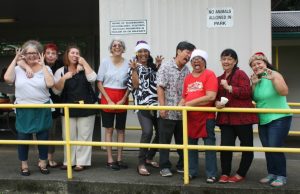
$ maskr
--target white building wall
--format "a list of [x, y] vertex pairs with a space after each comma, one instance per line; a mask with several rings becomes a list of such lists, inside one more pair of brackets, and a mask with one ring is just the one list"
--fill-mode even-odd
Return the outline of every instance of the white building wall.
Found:
[[[168, 60], [175, 56], [176, 48], [177, 44], [181, 41], [186, 40], [196, 45], [196, 47], [207, 51], [209, 55], [207, 67], [215, 71], [216, 75], [220, 75], [223, 71], [220, 64], [220, 53], [227, 48], [232, 48], [237, 51], [239, 58], [239, 66], [250, 75], [252, 73], [247, 62], [254, 52], [260, 51], [264, 52], [269, 59], [271, 59], [271, 0], [204, 0], [100, 0], [100, 59], [109, 56], [108, 46], [112, 38], [117, 37], [114, 35], [110, 35], [110, 21], [127, 20], [147, 20], [147, 34], [129, 34], [116, 36], [125, 41], [127, 48], [125, 55], [128, 59], [134, 56], [134, 49], [136, 41], [141, 40], [146, 40], [150, 45], [152, 49], [152, 57], [161, 54]], [[229, 6], [233, 11], [233, 23], [232, 27], [207, 28], [207, 19], [208, 9], [215, 8], [224, 8]], [[128, 142], [139, 142], [140, 132], [130, 131], [126, 133]], [[135, 116], [129, 111], [127, 126], [139, 126]], [[259, 145], [259, 140], [255, 138], [255, 145]], [[102, 130], [102, 137], [104, 137], [104, 130]], [[217, 135], [218, 144], [220, 139]]]
[[[227, 48], [232, 48], [237, 51], [239, 58], [239, 66], [249, 74], [251, 73], [248, 63], [249, 58], [255, 51], [263, 51], [271, 59], [271, 9], [270, 0], [253, 0], [249, 1], [233, 0], [100, 0], [100, 59], [109, 55], [108, 46], [111, 40], [115, 35], [110, 35], [110, 21], [123, 20], [147, 20], [147, 34], [139, 34], [117, 35], [124, 40], [127, 46], [127, 51], [124, 56], [131, 58], [134, 54], [134, 47], [137, 40], [146, 40], [152, 48], [152, 55], [161, 54], [168, 60], [174, 57], [176, 45], [182, 40], [186, 40], [196, 45], [196, 47], [207, 51], [209, 55], [208, 64], [208, 68], [213, 69], [219, 76], [222, 72], [219, 60], [219, 56], [222, 51]], [[226, 7], [231, 7], [233, 11], [233, 27], [207, 28], [207, 18], [208, 8], [223, 8]]]

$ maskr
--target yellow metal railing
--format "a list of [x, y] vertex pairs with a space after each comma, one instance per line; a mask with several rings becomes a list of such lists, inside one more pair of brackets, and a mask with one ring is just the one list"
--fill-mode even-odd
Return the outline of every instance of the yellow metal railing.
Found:
[[[183, 149], [184, 157], [184, 184], [189, 184], [188, 171], [188, 149], [201, 150], [208, 150], [231, 151], [244, 151], [267, 152], [279, 152], [300, 153], [300, 148], [293, 148], [249, 147], [221, 146], [190, 145], [188, 145], [187, 120], [187, 111], [221, 112], [242, 112], [259, 113], [289, 113], [300, 114], [300, 109], [267, 109], [245, 108], [228, 108], [218, 109], [210, 107], [201, 107], [167, 106], [145, 106], [123, 105], [98, 105], [76, 104], [30, 104], [24, 105], [0, 104], [0, 109], [3, 108], [64, 108], [65, 118], [66, 137], [64, 141], [39, 141], [17, 140], [0, 140], [0, 144], [17, 144], [40, 145], [62, 145], [66, 146], [67, 162], [67, 175], [68, 179], [72, 179], [71, 158], [71, 145], [96, 146], [108, 146], [123, 147], [142, 148]], [[183, 145], [165, 144], [156, 144], [134, 143], [126, 143], [104, 142], [94, 142], [72, 141], [70, 139], [70, 134], [69, 111], [70, 108], [91, 109], [117, 109], [140, 110], [169, 110], [182, 111], [183, 127]], [[292, 105], [295, 106], [300, 105], [300, 103]]]

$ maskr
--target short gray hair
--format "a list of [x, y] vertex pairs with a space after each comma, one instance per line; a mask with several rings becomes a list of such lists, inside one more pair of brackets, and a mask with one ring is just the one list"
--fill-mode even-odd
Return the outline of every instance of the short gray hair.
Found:
[[44, 52], [43, 51], [43, 47], [42, 45], [39, 41], [33, 40], [28, 40], [30, 41], [26, 41], [22, 46], [22, 48], [23, 52], [27, 52], [25, 51], [30, 47], [34, 48], [35, 49], [40, 53]]
[[124, 53], [126, 49], [125, 42], [122, 40], [118, 38], [114, 38], [114, 40], [113, 38], [109, 46], [110, 53], [111, 52], [113, 45], [113, 44], [115, 41], [120, 43], [122, 45], [123, 49], [123, 53]]

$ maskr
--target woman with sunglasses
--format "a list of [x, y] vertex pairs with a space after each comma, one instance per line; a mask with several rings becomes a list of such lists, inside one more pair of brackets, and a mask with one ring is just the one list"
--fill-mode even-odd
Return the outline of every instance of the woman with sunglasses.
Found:
[[[101, 63], [99, 68], [97, 77], [98, 83], [98, 88], [101, 94], [100, 104], [117, 105], [128, 105], [128, 97], [129, 93], [127, 89], [127, 85], [129, 64], [127, 60], [122, 56], [126, 49], [124, 41], [117, 39], [113, 39], [110, 44], [109, 48], [111, 56], [103, 59]], [[112, 142], [112, 138], [114, 130], [115, 129], [117, 133], [117, 142], [125, 142], [125, 131], [127, 114], [127, 110], [123, 110], [103, 109], [101, 112], [102, 121], [102, 125], [105, 129], [105, 142]], [[106, 167], [115, 170], [125, 169], [129, 166], [122, 160], [122, 147], [117, 147], [117, 158], [115, 161], [112, 154], [112, 147], [107, 146], [107, 160]]]

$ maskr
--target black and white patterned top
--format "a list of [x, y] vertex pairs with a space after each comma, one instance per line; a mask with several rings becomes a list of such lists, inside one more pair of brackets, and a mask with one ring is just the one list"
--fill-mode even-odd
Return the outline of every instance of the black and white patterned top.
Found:
[[[137, 71], [139, 79], [139, 87], [136, 89], [134, 89], [132, 83], [132, 79], [130, 79], [129, 79], [127, 84], [128, 88], [132, 93], [134, 100], [135, 105], [157, 105], [158, 103], [157, 93], [156, 80], [156, 71], [152, 68], [143, 66], [142, 64], [138, 64]], [[129, 77], [131, 78], [132, 74], [132, 70], [130, 68], [129, 73]]]

